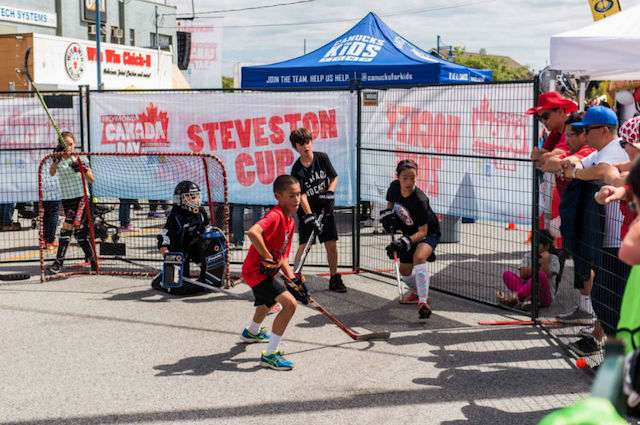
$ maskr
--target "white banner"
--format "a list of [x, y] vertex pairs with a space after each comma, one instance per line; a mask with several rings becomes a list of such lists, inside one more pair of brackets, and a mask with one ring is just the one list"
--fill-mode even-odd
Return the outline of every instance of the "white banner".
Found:
[[[277, 176], [289, 172], [298, 155], [289, 142], [289, 134], [294, 128], [307, 127], [314, 135], [314, 150], [327, 152], [338, 174], [338, 187], [336, 191], [336, 204], [349, 207], [355, 204], [355, 150], [356, 131], [355, 112], [356, 95], [348, 93], [324, 92], [297, 92], [293, 93], [92, 93], [90, 114], [91, 150], [95, 152], [178, 152], [211, 153], [219, 157], [225, 165], [228, 179], [230, 203], [270, 205], [274, 203], [272, 184]], [[122, 188], [124, 192], [121, 197], [126, 198], [126, 188]]]
[[[40, 101], [35, 97], [23, 97], [19, 99], [0, 99], [0, 109], [6, 113], [0, 119], [0, 202], [26, 202], [38, 200], [38, 167], [43, 157], [47, 154], [51, 153], [58, 143], [56, 132], [47, 117]], [[50, 111], [60, 130], [73, 132], [79, 117], [78, 106], [78, 96], [73, 96], [73, 109], [65, 109], [51, 108]]]
[[187, 70], [182, 71], [186, 79], [192, 88], [222, 88], [222, 52], [223, 30], [223, 18], [197, 18], [192, 21], [180, 21], [179, 31], [191, 32], [191, 45], [189, 66]]
[[[497, 85], [454, 86], [436, 86], [412, 89], [391, 89], [384, 91], [365, 90], [362, 117], [362, 199], [384, 204], [387, 188], [394, 178], [395, 166], [400, 159], [413, 158], [419, 165], [417, 185], [428, 195], [433, 209], [438, 213], [512, 223], [530, 224], [532, 167], [530, 162], [472, 157], [481, 156], [528, 160], [532, 145], [532, 118], [523, 113], [532, 105], [532, 84], [503, 84]], [[366, 101], [377, 97], [377, 102]], [[399, 150], [407, 153], [392, 152]]]

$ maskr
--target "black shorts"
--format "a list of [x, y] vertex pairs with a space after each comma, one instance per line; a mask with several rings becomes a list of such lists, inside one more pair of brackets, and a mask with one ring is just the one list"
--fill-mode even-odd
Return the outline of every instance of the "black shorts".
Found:
[[87, 221], [87, 217], [86, 210], [88, 207], [85, 202], [85, 197], [78, 197], [80, 198], [67, 199], [63, 199], [62, 203], [64, 214], [64, 222], [69, 224], [76, 225], [80, 225], [84, 226]]
[[[333, 240], [336, 241], [338, 240], [337, 230], [333, 213], [331, 213], [324, 216], [322, 221], [323, 225], [322, 231], [317, 239], [322, 243]], [[299, 241], [300, 245], [306, 244], [312, 232], [313, 228], [311, 225], [305, 225], [300, 216], [299, 219]]]
[[252, 288], [255, 298], [254, 306], [265, 305], [270, 308], [276, 303], [276, 297], [288, 290], [280, 280], [277, 280], [272, 277], [268, 277], [257, 285]]
[[[435, 253], [435, 249], [439, 242], [439, 236], [434, 233], [428, 233], [425, 237], [416, 244], [410, 250], [399, 255], [398, 259], [400, 263], [413, 264], [413, 257], [418, 244], [425, 243], [431, 246]], [[435, 257], [434, 252], [427, 261], [434, 261]]]

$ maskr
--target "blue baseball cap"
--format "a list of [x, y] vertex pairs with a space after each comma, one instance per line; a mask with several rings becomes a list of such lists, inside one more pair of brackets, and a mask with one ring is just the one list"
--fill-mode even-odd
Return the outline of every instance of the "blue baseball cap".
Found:
[[576, 122], [569, 124], [573, 127], [582, 127], [594, 125], [618, 125], [618, 120], [615, 112], [610, 108], [603, 106], [595, 106], [589, 108], [586, 113], [582, 122]]

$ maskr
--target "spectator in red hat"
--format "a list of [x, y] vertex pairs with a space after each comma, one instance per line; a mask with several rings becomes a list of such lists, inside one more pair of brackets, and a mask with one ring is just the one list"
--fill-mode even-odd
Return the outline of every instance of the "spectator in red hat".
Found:
[[560, 93], [554, 91], [541, 94], [538, 99], [538, 106], [528, 109], [525, 113], [534, 115], [550, 132], [543, 145], [539, 150], [536, 146], [531, 154], [531, 159], [539, 166], [543, 166], [546, 160], [551, 157], [560, 155], [569, 151], [568, 145], [565, 139], [565, 122], [569, 113], [577, 111], [578, 107], [576, 103], [568, 99], [562, 97]]

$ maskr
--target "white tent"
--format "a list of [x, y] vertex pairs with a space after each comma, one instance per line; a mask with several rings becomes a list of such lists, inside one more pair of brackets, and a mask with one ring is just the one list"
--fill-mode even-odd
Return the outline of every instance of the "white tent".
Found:
[[583, 28], [558, 34], [551, 37], [550, 48], [551, 69], [566, 72], [570, 72], [578, 76], [588, 76], [592, 80], [640, 80], [640, 5], [608, 17]]

